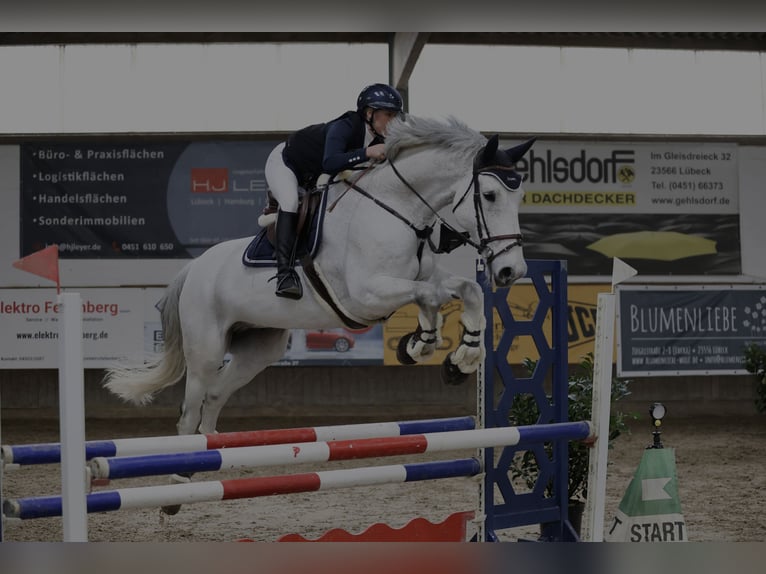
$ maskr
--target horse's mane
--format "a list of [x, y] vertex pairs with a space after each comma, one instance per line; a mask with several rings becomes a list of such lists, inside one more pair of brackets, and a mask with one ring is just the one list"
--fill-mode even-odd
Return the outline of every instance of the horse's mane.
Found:
[[407, 115], [404, 119], [398, 117], [391, 120], [388, 125], [386, 139], [386, 153], [388, 157], [394, 158], [402, 151], [407, 148], [423, 145], [433, 145], [444, 147], [462, 157], [473, 154], [486, 144], [486, 139], [483, 135], [452, 116], [442, 119], [426, 118]]

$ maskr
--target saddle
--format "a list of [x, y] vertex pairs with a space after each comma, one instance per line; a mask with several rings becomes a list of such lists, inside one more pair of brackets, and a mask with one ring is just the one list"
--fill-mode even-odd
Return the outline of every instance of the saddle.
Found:
[[[326, 186], [306, 190], [299, 195], [298, 219], [296, 235], [296, 261], [300, 261], [305, 256], [314, 257], [318, 250], [321, 239], [321, 234], [327, 198]], [[276, 214], [279, 208], [278, 204], [269, 190], [267, 203], [258, 222], [264, 225], [245, 250], [243, 254], [243, 265], [253, 267], [271, 267], [276, 266], [275, 248], [276, 242]]]
[[[370, 325], [357, 321], [345, 311], [332, 293], [314, 262], [320, 246], [329, 187], [323, 182], [316, 187], [308, 190], [299, 195], [299, 214], [296, 237], [296, 264], [300, 264], [306, 277], [317, 294], [349, 329], [361, 329]], [[269, 191], [269, 200], [258, 222], [263, 227], [246, 248], [242, 256], [243, 265], [251, 267], [276, 267], [275, 251], [276, 235], [276, 213], [280, 207]], [[382, 321], [387, 318], [381, 318], [376, 321]]]

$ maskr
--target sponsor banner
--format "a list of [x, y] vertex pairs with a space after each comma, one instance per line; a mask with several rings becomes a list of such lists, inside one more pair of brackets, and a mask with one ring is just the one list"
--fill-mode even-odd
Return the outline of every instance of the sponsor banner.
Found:
[[544, 211], [550, 213], [591, 212], [677, 214], [736, 214], [738, 210], [738, 174], [737, 145], [722, 143], [628, 143], [546, 142], [537, 142], [524, 158], [517, 163], [517, 170], [525, 175], [523, 211]]
[[[570, 284], [568, 288], [568, 337], [569, 345], [568, 360], [570, 364], [578, 364], [586, 354], [594, 351], [597, 300], [599, 293], [611, 291], [611, 284]], [[399, 365], [395, 352], [401, 337], [415, 330], [417, 326], [418, 308], [413, 304], [404, 307], [391, 316], [385, 324], [383, 332], [384, 348], [384, 365]], [[441, 364], [449, 352], [453, 351], [461, 339], [462, 327], [459, 321], [462, 310], [462, 302], [455, 301], [444, 306], [441, 311], [444, 318], [444, 325], [442, 329], [442, 342], [432, 357], [423, 364], [436, 365]], [[531, 320], [539, 301], [535, 288], [530, 284], [521, 283], [513, 286], [509, 291], [509, 306], [515, 318], [522, 321]], [[511, 364], [521, 364], [525, 358], [538, 359], [539, 355], [536, 345], [531, 337], [523, 336], [514, 339], [508, 359]], [[498, 345], [504, 327], [496, 314], [494, 320], [494, 344]], [[549, 314], [545, 317], [543, 330], [548, 342], [551, 336], [551, 319]]]
[[259, 230], [256, 221], [266, 202], [266, 184], [263, 174], [266, 158], [278, 141], [238, 142], [200, 142], [176, 141], [135, 143], [58, 143], [33, 142], [21, 144], [21, 256], [26, 255], [52, 244], [58, 244], [63, 259], [184, 258], [196, 256], [209, 247], [224, 240], [253, 235]]
[[623, 376], [652, 376], [730, 374], [747, 374], [743, 350], [751, 344], [766, 345], [766, 287], [757, 285], [703, 286], [682, 286], [674, 287], [618, 285], [616, 289], [617, 297], [617, 339], [618, 375]]
[[[568, 260], [570, 275], [611, 275], [611, 257], [620, 257], [644, 275], [741, 274], [738, 207], [738, 145], [721, 143], [683, 143], [569, 142], [539, 141], [517, 165], [526, 178], [521, 224], [527, 258]], [[212, 245], [231, 238], [254, 235], [258, 229], [256, 220], [265, 205], [267, 188], [263, 174], [266, 159], [278, 140], [263, 141], [77, 142], [29, 142], [21, 145], [21, 257], [56, 243], [63, 259], [192, 258]]]
[[602, 143], [539, 141], [516, 166], [525, 176], [525, 199], [521, 209], [520, 223], [525, 239], [525, 256], [532, 259], [566, 259], [570, 275], [611, 275], [612, 257], [620, 257], [643, 275], [736, 275], [741, 273], [738, 192], [738, 148], [736, 144], [716, 143], [641, 143], [607, 142]]
[[[3, 327], [0, 331], [0, 369], [51, 369], [59, 367], [59, 315], [61, 308], [58, 303], [55, 289], [12, 289], [0, 291], [0, 316]], [[134, 289], [81, 289], [83, 317], [82, 321], [84, 362], [84, 368], [103, 368], [117, 360], [142, 358], [143, 301], [141, 292]]]

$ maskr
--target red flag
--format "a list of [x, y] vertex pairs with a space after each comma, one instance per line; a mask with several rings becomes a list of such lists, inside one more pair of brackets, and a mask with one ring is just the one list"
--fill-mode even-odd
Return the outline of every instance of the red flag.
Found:
[[58, 245], [52, 245], [20, 259], [12, 263], [13, 267], [51, 280], [56, 282], [57, 292], [60, 293], [59, 267], [58, 264]]

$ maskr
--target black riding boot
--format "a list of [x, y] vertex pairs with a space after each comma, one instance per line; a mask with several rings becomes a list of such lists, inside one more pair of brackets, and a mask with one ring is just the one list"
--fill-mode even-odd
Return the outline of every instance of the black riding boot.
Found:
[[303, 292], [300, 280], [294, 268], [294, 264], [296, 244], [296, 233], [298, 214], [279, 210], [276, 228], [276, 243], [277, 277], [276, 296], [294, 299], [301, 299]]

